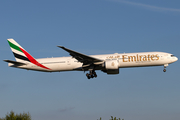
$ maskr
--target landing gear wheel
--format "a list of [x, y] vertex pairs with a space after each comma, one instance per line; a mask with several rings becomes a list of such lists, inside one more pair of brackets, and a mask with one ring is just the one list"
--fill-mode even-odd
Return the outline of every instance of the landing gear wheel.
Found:
[[95, 79], [97, 76], [97, 74], [94, 74]]
[[91, 74], [91, 78], [94, 78], [93, 74], [92, 76]]
[[96, 78], [97, 76], [96, 72], [93, 72], [94, 77]]
[[88, 79], [90, 79], [90, 75], [87, 73], [86, 75]]
[[164, 64], [164, 68], [163, 72], [166, 72], [166, 68], [168, 65], [169, 64]]
[[88, 79], [96, 77], [94, 78], [98, 77], [97, 76], [96, 72], [93, 70], [91, 71], [89, 72], [91, 73], [86, 73], [86, 75]]

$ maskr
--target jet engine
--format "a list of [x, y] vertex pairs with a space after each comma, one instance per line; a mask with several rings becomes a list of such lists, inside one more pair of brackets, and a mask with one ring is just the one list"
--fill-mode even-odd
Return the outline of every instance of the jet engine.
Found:
[[119, 64], [117, 60], [109, 60], [111, 61], [106, 61], [104, 64], [104, 68], [106, 69], [102, 70], [102, 71], [108, 74], [119, 74], [119, 68], [118, 64]]

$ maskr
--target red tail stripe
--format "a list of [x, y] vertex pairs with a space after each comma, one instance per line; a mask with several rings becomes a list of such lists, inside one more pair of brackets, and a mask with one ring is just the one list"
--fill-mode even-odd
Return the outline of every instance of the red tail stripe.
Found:
[[52, 69], [48, 68], [41, 64], [32, 57], [29, 53], [24, 50], [25, 49], [20, 48], [22, 51], [30, 61], [32, 63], [40, 67], [51, 70]]

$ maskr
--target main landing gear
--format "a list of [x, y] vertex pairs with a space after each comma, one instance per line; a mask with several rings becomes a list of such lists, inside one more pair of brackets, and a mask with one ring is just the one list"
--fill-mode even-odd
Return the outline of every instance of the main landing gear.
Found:
[[96, 79], [97, 75], [96, 72], [93, 70], [91, 70], [89, 74], [88, 72], [86, 75], [88, 79], [93, 78], [95, 77]]

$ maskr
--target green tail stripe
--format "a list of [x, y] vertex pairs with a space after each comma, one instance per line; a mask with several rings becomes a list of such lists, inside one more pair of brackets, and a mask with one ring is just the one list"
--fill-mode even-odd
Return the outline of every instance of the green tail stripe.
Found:
[[12, 43], [8, 41], [9, 44], [11, 48], [12, 48], [21, 52], [22, 52], [20, 48]]

